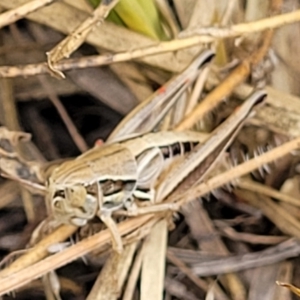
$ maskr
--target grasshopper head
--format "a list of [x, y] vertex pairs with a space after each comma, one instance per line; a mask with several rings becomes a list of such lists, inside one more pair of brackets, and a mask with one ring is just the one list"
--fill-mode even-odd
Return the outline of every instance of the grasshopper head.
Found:
[[88, 220], [93, 218], [95, 216], [98, 205], [96, 197], [92, 195], [88, 194], [86, 188], [82, 185], [74, 185], [70, 186], [50, 188], [50, 201], [52, 210], [55, 218], [61, 222], [67, 224], [72, 224], [76, 226], [84, 226]]

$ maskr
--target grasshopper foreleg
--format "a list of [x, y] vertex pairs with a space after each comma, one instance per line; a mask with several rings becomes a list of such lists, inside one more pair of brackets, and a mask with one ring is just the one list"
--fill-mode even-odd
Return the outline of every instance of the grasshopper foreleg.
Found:
[[116, 222], [114, 221], [111, 215], [111, 212], [101, 212], [97, 214], [99, 215], [98, 216], [101, 220], [107, 227], [110, 232], [112, 241], [112, 246], [114, 251], [118, 252], [119, 254], [122, 253], [123, 249], [123, 245], [121, 237], [119, 232], [117, 226]]

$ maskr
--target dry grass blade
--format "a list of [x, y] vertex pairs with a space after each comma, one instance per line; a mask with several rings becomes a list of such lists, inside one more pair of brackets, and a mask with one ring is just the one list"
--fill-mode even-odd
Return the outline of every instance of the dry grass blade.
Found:
[[[19, 272], [19, 271], [28, 267], [37, 262], [45, 257], [49, 254], [48, 249], [51, 245], [64, 241], [67, 238], [74, 233], [77, 228], [73, 226], [62, 226], [53, 231], [50, 235], [46, 236], [45, 238], [35, 245], [35, 247], [31, 249], [25, 254], [16, 260], [8, 267], [0, 272], [0, 278], [4, 278], [15, 273]], [[53, 270], [51, 267], [49, 271]]]
[[279, 108], [270, 106], [266, 106], [260, 111], [256, 115], [253, 119], [248, 122], [252, 124], [258, 126], [265, 126], [271, 130], [280, 134], [286, 135], [290, 137], [295, 137], [299, 136], [300, 129], [300, 118], [298, 113], [291, 112], [287, 112]]
[[96, 299], [101, 300], [111, 299], [111, 300], [120, 298], [121, 293], [122, 289], [130, 268], [131, 264], [137, 245], [137, 243], [132, 243], [124, 248], [123, 252], [121, 255], [115, 252], [110, 255], [106, 262], [93, 287], [86, 300], [92, 300]]
[[87, 36], [94, 27], [104, 22], [104, 20], [107, 16], [112, 8], [117, 4], [119, 0], [111, 0], [113, 1], [103, 2], [96, 8], [91, 17], [88, 18], [67, 37], [50, 51], [46, 53], [47, 55], [48, 66], [53, 73], [63, 78], [65, 77], [63, 73], [56, 69], [55, 64], [63, 58], [68, 58], [74, 51], [80, 47], [80, 46], [85, 40]]
[[295, 206], [300, 206], [300, 200], [293, 197], [278, 191], [269, 187], [253, 181], [242, 179], [241, 180], [237, 180], [237, 184], [240, 188], [259, 193], [263, 195], [271, 197], [284, 202], [289, 203]]
[[[292, 280], [294, 268], [293, 263], [290, 261], [285, 261], [280, 264], [280, 268], [279, 273], [277, 277], [277, 281], [282, 282], [289, 282]], [[292, 300], [292, 295], [288, 289], [283, 289], [279, 286], [276, 290], [276, 295], [274, 296], [274, 300], [282, 300], [280, 299]]]
[[37, 10], [42, 7], [50, 4], [57, 0], [34, 0], [20, 6], [16, 8], [3, 13], [0, 16], [0, 28], [1, 28], [17, 21], [18, 20], [23, 18], [30, 13]]
[[[280, 266], [279, 262], [278, 264], [274, 264], [266, 266], [262, 266], [253, 270], [251, 270], [253, 276], [251, 282], [250, 288], [250, 292], [247, 299], [249, 300], [264, 299], [274, 299], [274, 297], [275, 293], [278, 288], [274, 283], [276, 280], [279, 272]], [[262, 277], [264, 278], [263, 281], [263, 285], [262, 282]]]
[[[288, 112], [300, 113], [300, 98], [296, 96], [274, 88], [270, 86], [266, 86], [265, 89], [268, 95], [266, 102], [267, 104], [276, 108], [284, 109]], [[238, 86], [233, 90], [233, 94], [240, 99], [244, 99], [253, 91], [253, 87], [248, 84], [244, 83]], [[207, 84], [210, 89], [215, 86], [219, 84], [218, 80], [212, 76], [208, 77]]]
[[132, 269], [128, 278], [128, 279], [124, 292], [123, 296], [123, 300], [130, 300], [134, 297], [133, 296], [138, 279], [139, 276], [142, 263], [144, 251], [145, 251], [145, 244], [144, 244], [138, 252], [134, 261], [133, 266], [132, 264]]
[[[190, 206], [186, 205], [182, 207], [182, 211], [191, 230], [191, 233], [197, 242], [199, 248], [206, 252], [212, 252], [216, 254], [216, 255], [225, 256], [229, 255], [229, 251], [227, 247], [220, 237], [216, 236], [216, 231], [213, 223], [206, 211], [198, 201]], [[221, 282], [230, 292], [232, 299], [245, 299], [246, 295], [246, 291], [243, 283], [237, 275], [233, 273], [229, 273], [223, 277], [218, 278]], [[204, 236], [214, 236], [213, 239], [203, 240], [199, 238]], [[219, 286], [216, 282], [216, 295], [219, 296]], [[201, 227], [197, 226], [196, 220], [201, 222], [202, 226]]]
[[[167, 239], [167, 224], [166, 220], [162, 220], [155, 225], [152, 230], [150, 234], [145, 242], [145, 251], [143, 257], [143, 261], [141, 275], [141, 300], [156, 300], [163, 299], [164, 282], [165, 270], [165, 262]], [[155, 289], [153, 288], [155, 285]]]
[[269, 198], [261, 195], [250, 192], [242, 192], [237, 189], [236, 194], [242, 197], [249, 203], [254, 206], [259, 208], [267, 218], [271, 220], [280, 230], [286, 234], [300, 238], [300, 223], [298, 219], [293, 216], [285, 209], [273, 201]]
[[214, 275], [223, 274], [231, 272], [235, 272], [247, 269], [252, 268], [269, 265], [282, 261], [288, 258], [295, 257], [299, 255], [300, 247], [298, 239], [291, 239], [280, 244], [265, 250], [254, 253], [212, 260], [194, 264], [192, 268], [195, 273], [199, 276], [207, 276]]
[[[15, 261], [11, 266], [0, 272], [0, 295], [2, 295], [18, 288], [30, 282], [34, 279], [38, 278], [52, 270], [54, 270], [88, 253], [93, 250], [98, 248], [110, 241], [110, 233], [108, 230], [104, 230], [72, 246], [37, 263], [32, 263], [32, 261], [38, 261], [42, 256], [36, 257], [36, 252], [38, 248], [34, 248], [25, 255]], [[151, 219], [151, 215], [149, 216], [143, 216], [130, 220], [125, 221], [118, 226], [119, 231], [122, 236], [142, 226], [146, 222]], [[56, 238], [54, 234], [50, 235], [52, 239], [49, 245], [49, 236], [44, 239], [47, 243], [42, 241], [44, 245], [39, 253], [41, 253], [44, 258], [47, 251], [47, 247], [54, 243], [59, 242], [58, 235], [56, 232]], [[73, 233], [75, 228], [72, 226], [64, 226], [61, 230], [65, 229], [67, 234], [65, 235], [69, 236]], [[25, 256], [30, 256], [30, 261], [24, 263], [23, 260]]]
[[196, 122], [202, 118], [210, 111], [215, 107], [227, 96], [228, 96], [235, 87], [245, 80], [245, 78], [249, 75], [250, 69], [250, 65], [251, 63], [249, 59], [243, 61], [228, 77], [199, 104], [197, 106], [193, 111], [184, 118], [176, 128], [178, 131], [182, 131], [192, 127]]
[[212, 92], [195, 107], [196, 108], [185, 117], [176, 128], [176, 129], [180, 131], [188, 129], [192, 127], [197, 121], [204, 117], [207, 113], [215, 108], [223, 99], [229, 95], [234, 88], [244, 81], [249, 74], [253, 66], [259, 63], [260, 60], [262, 60], [269, 48], [270, 44], [272, 40], [273, 32], [268, 30], [263, 36], [263, 40], [262, 44], [259, 49], [254, 52], [241, 62], [239, 66], [234, 69], [225, 80], [218, 85]]

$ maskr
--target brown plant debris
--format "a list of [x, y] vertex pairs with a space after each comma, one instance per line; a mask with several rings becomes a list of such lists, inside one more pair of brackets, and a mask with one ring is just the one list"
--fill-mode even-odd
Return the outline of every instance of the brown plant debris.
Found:
[[[108, 0], [98, 1], [1, 0], [0, 8], [0, 297], [4, 299], [74, 299], [175, 300], [179, 299], [256, 300], [298, 299], [300, 284], [300, 131], [299, 44], [300, 8], [297, 1], [217, 0], [158, 1]], [[147, 36], [139, 32], [151, 32], [156, 34]]]

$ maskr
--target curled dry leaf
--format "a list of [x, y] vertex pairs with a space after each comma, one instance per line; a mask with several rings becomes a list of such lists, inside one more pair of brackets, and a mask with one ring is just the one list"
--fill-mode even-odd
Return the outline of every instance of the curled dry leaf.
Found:
[[10, 157], [16, 157], [17, 153], [16, 155], [15, 149], [18, 145], [21, 142], [25, 142], [30, 140], [31, 139], [31, 135], [27, 133], [16, 131], [10, 131], [5, 127], [0, 127], [0, 155], [2, 155]]
[[29, 141], [31, 138], [30, 134], [18, 131], [10, 131], [5, 127], [0, 127], [0, 165], [1, 175], [20, 182], [26, 186], [31, 187], [38, 190], [44, 191], [44, 187], [38, 184], [39, 172], [39, 164], [32, 162], [27, 161], [19, 152], [18, 149], [20, 143]]

